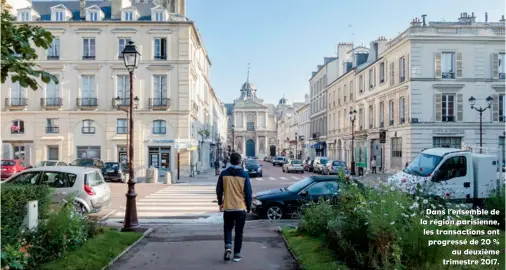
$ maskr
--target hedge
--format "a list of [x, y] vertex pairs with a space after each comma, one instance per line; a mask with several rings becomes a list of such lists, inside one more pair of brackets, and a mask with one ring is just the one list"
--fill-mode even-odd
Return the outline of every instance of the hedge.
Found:
[[37, 200], [38, 204], [39, 218], [44, 218], [48, 215], [51, 203], [51, 195], [53, 191], [51, 187], [43, 185], [20, 185], [2, 184], [1, 187], [1, 228], [0, 226], [2, 243], [3, 245], [17, 243], [22, 232], [20, 229], [27, 213], [26, 204], [30, 201]]

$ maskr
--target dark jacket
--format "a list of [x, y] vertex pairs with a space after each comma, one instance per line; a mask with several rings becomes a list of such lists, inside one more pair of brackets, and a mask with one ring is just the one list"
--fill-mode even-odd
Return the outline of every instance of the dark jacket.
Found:
[[217, 182], [216, 190], [218, 205], [223, 205], [224, 211], [245, 210], [249, 212], [251, 210], [252, 198], [252, 190], [249, 176], [240, 165], [236, 166], [231, 166], [221, 172]]

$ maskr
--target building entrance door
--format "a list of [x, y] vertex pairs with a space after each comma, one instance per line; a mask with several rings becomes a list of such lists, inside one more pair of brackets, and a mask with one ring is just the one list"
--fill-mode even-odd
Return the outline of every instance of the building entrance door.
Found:
[[250, 139], [246, 141], [246, 156], [249, 157], [255, 157], [255, 141], [251, 139]]
[[171, 170], [170, 169], [170, 147], [149, 147], [148, 151], [149, 153], [149, 167], [153, 167], [158, 169], [159, 171], [159, 177], [164, 177], [166, 172]]

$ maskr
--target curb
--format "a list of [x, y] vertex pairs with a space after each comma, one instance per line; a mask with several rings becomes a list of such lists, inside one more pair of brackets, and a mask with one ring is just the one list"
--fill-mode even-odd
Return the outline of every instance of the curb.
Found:
[[302, 269], [301, 264], [300, 266], [300, 261], [298, 259], [295, 255], [293, 251], [290, 247], [287, 240], [281, 231], [281, 227], [279, 226], [277, 230], [277, 231], [281, 236], [283, 240], [285, 245], [291, 256], [294, 260], [296, 265], [296, 269], [298, 270]]
[[129, 251], [136, 245], [153, 231], [153, 228], [148, 228], [139, 239], [129, 246], [126, 249], [113, 259], [111, 260], [109, 264], [101, 269], [101, 270], [105, 270], [108, 269], [117, 261], [124, 255]]

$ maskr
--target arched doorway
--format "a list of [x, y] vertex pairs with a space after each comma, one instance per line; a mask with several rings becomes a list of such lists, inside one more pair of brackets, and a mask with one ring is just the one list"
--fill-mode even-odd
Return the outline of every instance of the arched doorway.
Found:
[[249, 157], [255, 157], [255, 141], [251, 139], [250, 139], [246, 141], [246, 156]]
[[270, 148], [270, 156], [276, 156], [276, 147], [275, 145], [271, 145]]

